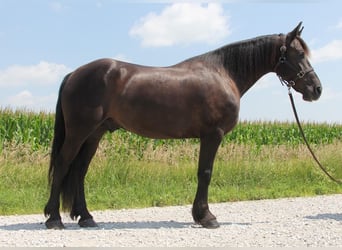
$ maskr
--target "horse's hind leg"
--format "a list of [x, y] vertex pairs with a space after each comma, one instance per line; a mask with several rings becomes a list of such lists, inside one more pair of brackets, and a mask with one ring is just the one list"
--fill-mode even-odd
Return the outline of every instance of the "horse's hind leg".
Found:
[[98, 147], [100, 141], [103, 135], [106, 131], [106, 128], [101, 126], [95, 132], [91, 134], [83, 144], [80, 150], [73, 163], [75, 168], [77, 171], [77, 175], [78, 181], [77, 186], [78, 190], [75, 195], [70, 215], [72, 219], [76, 219], [80, 217], [78, 224], [82, 227], [96, 227], [97, 225], [92, 216], [89, 212], [87, 208], [84, 190], [84, 180], [90, 163]]
[[198, 184], [197, 191], [193, 205], [192, 214], [195, 222], [200, 224], [206, 228], [215, 228], [220, 227], [218, 223], [215, 216], [209, 211], [208, 198], [208, 190], [211, 178], [213, 166], [214, 159], [218, 148], [221, 142], [223, 136], [223, 132], [218, 129], [218, 130], [205, 136], [201, 137], [200, 151], [198, 173]]
[[59, 210], [60, 206], [60, 195], [62, 190], [62, 186], [63, 182], [69, 171], [70, 165], [73, 160], [77, 154], [81, 145], [80, 141], [75, 138], [69, 138], [67, 137], [64, 142], [62, 147], [55, 160], [53, 164], [55, 165], [52, 175], [53, 175], [51, 186], [50, 196], [47, 204], [44, 211], [45, 215], [49, 216], [49, 217], [45, 224], [48, 229], [63, 229], [64, 227], [63, 223], [62, 223], [60, 214]]

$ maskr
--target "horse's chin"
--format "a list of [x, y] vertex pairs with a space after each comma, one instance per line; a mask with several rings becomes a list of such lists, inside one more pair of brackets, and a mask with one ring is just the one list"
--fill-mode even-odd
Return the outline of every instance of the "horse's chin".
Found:
[[304, 96], [303, 95], [303, 100], [307, 102], [311, 102], [314, 101], [313, 98], [308, 97]]
[[317, 101], [320, 97], [320, 95], [310, 94], [303, 94], [302, 97], [304, 101], [310, 102]]

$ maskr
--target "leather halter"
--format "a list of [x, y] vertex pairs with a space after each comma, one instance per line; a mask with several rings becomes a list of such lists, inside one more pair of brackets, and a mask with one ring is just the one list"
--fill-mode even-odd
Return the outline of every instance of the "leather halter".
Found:
[[[281, 83], [285, 85], [290, 88], [295, 85], [297, 80], [301, 79], [307, 74], [315, 70], [310, 66], [308, 69], [304, 70], [298, 65], [298, 67], [297, 67], [291, 63], [287, 60], [286, 55], [287, 48], [285, 44], [283, 44], [280, 48], [280, 50], [281, 54], [277, 63], [274, 69], [274, 71], [277, 75]], [[285, 80], [277, 71], [280, 67], [284, 67], [282, 66], [286, 66], [288, 67], [295, 72], [296, 72], [296, 77], [292, 80]]]

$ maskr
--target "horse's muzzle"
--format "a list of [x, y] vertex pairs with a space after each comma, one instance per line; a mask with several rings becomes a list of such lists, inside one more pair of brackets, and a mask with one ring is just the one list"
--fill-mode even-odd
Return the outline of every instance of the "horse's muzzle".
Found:
[[315, 101], [319, 99], [322, 93], [322, 87], [321, 85], [317, 85], [315, 86], [311, 86], [307, 87], [307, 91], [304, 93], [303, 94], [303, 100], [308, 101]]

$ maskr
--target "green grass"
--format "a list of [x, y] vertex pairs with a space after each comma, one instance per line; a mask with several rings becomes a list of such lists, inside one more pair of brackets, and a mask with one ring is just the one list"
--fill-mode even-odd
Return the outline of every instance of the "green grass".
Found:
[[[110, 152], [111, 146], [103, 145], [92, 163], [86, 179], [86, 193], [88, 205], [91, 210], [174, 205], [191, 204], [195, 194], [197, 182], [196, 176], [198, 151], [195, 145], [185, 142], [181, 145], [174, 146], [164, 145], [153, 151], [152, 145], [148, 145], [144, 155], [127, 157], [120, 158]], [[318, 170], [303, 146], [293, 148], [288, 146], [264, 146], [258, 149], [254, 146], [232, 144], [221, 147], [216, 159], [210, 190], [210, 202], [217, 202], [315, 195], [341, 193], [342, 187], [332, 182]], [[1, 162], [0, 175], [1, 184], [0, 190], [0, 214], [41, 213], [48, 197], [47, 176], [48, 157], [41, 157], [39, 152], [35, 156], [28, 150], [26, 155], [18, 158], [13, 155]], [[341, 143], [316, 147], [320, 154], [322, 162], [332, 167], [328, 170], [338, 178], [342, 178], [342, 152], [331, 149], [341, 148]], [[195, 151], [188, 157], [182, 156], [181, 152], [188, 152]]]
[[[210, 202], [217, 202], [314, 195], [342, 193], [342, 187], [330, 181], [317, 167], [302, 142], [295, 124], [275, 122], [242, 122], [226, 137], [217, 154], [209, 195]], [[199, 148], [198, 140], [193, 139], [183, 140], [151, 140], [121, 131], [111, 134], [106, 134], [92, 163], [86, 179], [86, 194], [88, 205], [91, 210], [99, 209], [124, 208], [191, 204], [195, 195], [197, 183], [196, 177]], [[47, 180], [50, 146], [53, 128], [53, 114], [36, 113], [21, 111], [0, 110], [0, 214], [41, 213], [49, 195]], [[318, 157], [335, 177], [342, 179], [342, 125], [332, 124], [303, 124], [309, 140]]]

